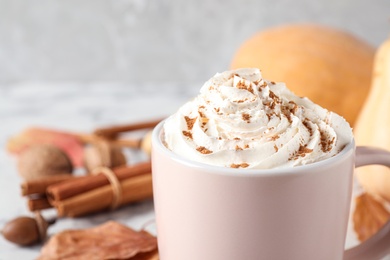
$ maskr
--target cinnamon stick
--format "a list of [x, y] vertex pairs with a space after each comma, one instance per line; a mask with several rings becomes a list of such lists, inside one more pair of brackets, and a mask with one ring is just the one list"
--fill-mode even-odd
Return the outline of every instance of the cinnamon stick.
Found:
[[46, 188], [51, 185], [75, 178], [77, 178], [73, 175], [69, 174], [58, 174], [56, 175], [50, 176], [46, 176], [42, 178], [25, 182], [21, 184], [21, 190], [22, 196], [25, 196], [35, 194], [46, 194]]
[[115, 147], [121, 147], [136, 148], [140, 148], [142, 140], [142, 138], [140, 139], [116, 139], [111, 141], [111, 144]]
[[52, 208], [52, 206], [49, 202], [46, 197], [43, 197], [39, 198], [29, 198], [27, 203], [29, 210], [33, 212], [38, 210], [49, 209], [47, 208]]
[[[114, 198], [112, 185], [108, 184], [103, 186], [63, 200], [56, 200], [50, 201], [57, 210], [58, 216], [63, 217], [63, 216], [76, 217], [100, 211], [109, 209]], [[121, 181], [122, 195], [121, 205], [150, 198], [153, 196], [152, 185], [152, 177], [151, 173], [146, 173], [134, 176]]]
[[[109, 139], [109, 141], [112, 146], [122, 148], [135, 148], [135, 149], [139, 148], [142, 141], [142, 138], [136, 139], [131, 139], [125, 138], [127, 139]], [[87, 144], [93, 144], [102, 139], [108, 139], [107, 137], [102, 136], [94, 134], [84, 134], [80, 133], [78, 134], [74, 134], [82, 143]]]
[[143, 129], [152, 128], [156, 126], [162, 119], [156, 119], [158, 120], [154, 120], [136, 123], [125, 125], [114, 126], [103, 128], [99, 128], [94, 131], [94, 134], [111, 139], [112, 139], [116, 138], [118, 134], [125, 132]]
[[[92, 175], [80, 177], [57, 184], [51, 185], [47, 188], [47, 195], [50, 202], [62, 200], [72, 197], [79, 194], [87, 192], [100, 187], [106, 185], [110, 184], [106, 176], [102, 174]], [[151, 172], [151, 162], [143, 162], [130, 166], [121, 166], [113, 169], [113, 171], [119, 181], [126, 179], [146, 173]]]

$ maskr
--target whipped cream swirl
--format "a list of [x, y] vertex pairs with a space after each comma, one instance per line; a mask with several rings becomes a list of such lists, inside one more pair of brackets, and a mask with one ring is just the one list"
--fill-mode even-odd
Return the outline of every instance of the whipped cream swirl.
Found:
[[348, 123], [340, 116], [317, 105], [308, 99], [298, 97], [286, 88], [284, 83], [278, 83], [263, 80], [259, 69], [238, 69], [217, 74], [205, 83], [198, 96], [184, 105], [173, 115], [167, 119], [164, 125], [164, 140], [167, 147], [174, 152], [191, 160], [213, 165], [235, 168], [253, 168], [264, 169], [282, 167], [290, 167], [312, 163], [334, 156], [347, 144], [352, 141], [352, 130]]

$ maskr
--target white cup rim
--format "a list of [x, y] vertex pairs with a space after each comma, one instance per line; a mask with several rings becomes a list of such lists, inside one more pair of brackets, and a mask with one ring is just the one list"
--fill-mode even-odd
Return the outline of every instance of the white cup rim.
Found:
[[349, 156], [352, 151], [355, 155], [355, 144], [354, 137], [340, 152], [334, 156], [320, 161], [304, 165], [287, 168], [256, 169], [244, 169], [238, 168], [238, 169], [212, 165], [191, 160], [177, 154], [166, 147], [161, 140], [161, 133], [165, 120], [163, 120], [153, 129], [152, 138], [152, 149], [157, 149], [173, 160], [189, 167], [197, 168], [207, 172], [225, 175], [246, 176], [267, 176], [271, 175], [275, 176], [277, 175], [306, 174], [311, 172], [315, 175], [316, 169], [329, 167]]

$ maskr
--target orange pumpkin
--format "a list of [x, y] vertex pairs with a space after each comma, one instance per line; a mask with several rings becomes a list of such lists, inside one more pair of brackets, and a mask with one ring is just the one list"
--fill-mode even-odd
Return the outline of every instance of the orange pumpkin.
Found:
[[300, 96], [306, 96], [316, 103], [345, 117], [348, 122], [353, 125], [363, 103], [368, 93], [370, 86], [375, 49], [368, 44], [348, 33], [324, 26], [308, 24], [298, 24], [296, 25], [287, 25], [268, 29], [258, 33], [243, 43], [235, 55], [231, 64], [232, 69], [247, 67], [256, 67], [261, 69], [264, 78], [275, 81], [285, 82], [288, 88]]
[[[357, 144], [377, 147], [390, 150], [390, 118], [389, 114], [390, 108], [390, 37], [380, 45], [375, 56], [374, 69], [374, 73], [370, 92], [368, 97], [365, 102], [361, 112], [356, 122], [354, 132]], [[390, 202], [390, 171], [387, 167], [375, 165], [377, 166], [370, 166], [357, 169], [357, 177], [365, 190], [375, 195], [378, 195]]]

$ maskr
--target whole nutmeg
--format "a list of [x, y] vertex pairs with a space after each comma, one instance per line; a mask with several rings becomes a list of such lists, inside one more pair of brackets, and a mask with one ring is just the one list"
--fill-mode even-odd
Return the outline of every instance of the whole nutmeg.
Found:
[[111, 145], [109, 141], [99, 141], [92, 145], [87, 146], [84, 150], [84, 164], [88, 171], [91, 171], [98, 167], [102, 166], [112, 168], [123, 165], [127, 164], [126, 158], [121, 148]]
[[19, 173], [25, 180], [30, 180], [37, 179], [42, 177], [51, 175], [68, 173], [71, 174], [73, 169], [73, 166], [69, 158], [62, 150], [57, 147], [53, 145], [45, 144], [41, 144], [37, 145], [34, 145], [30, 147], [23, 151], [19, 157], [18, 163], [18, 167]]

